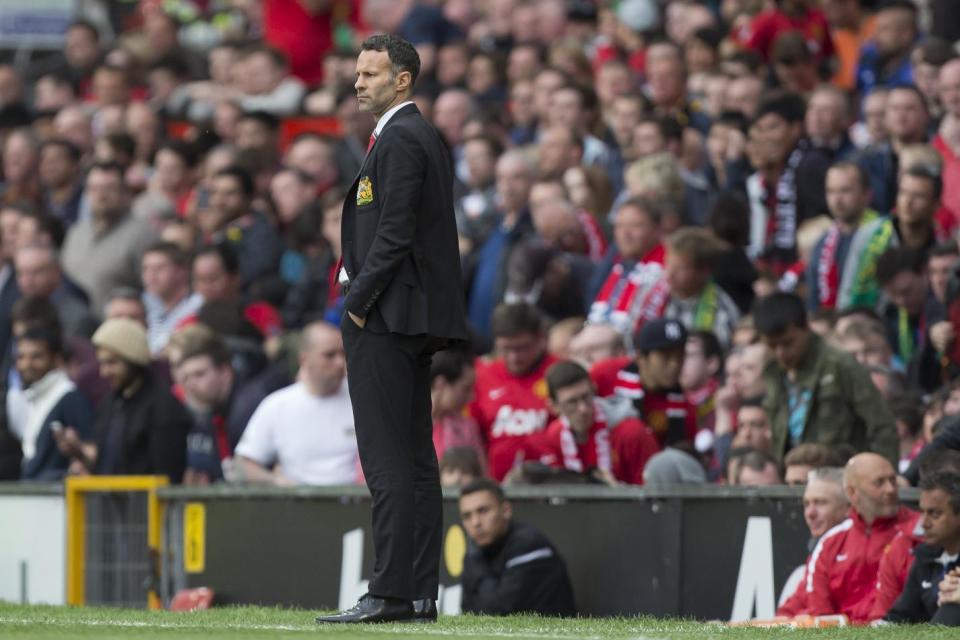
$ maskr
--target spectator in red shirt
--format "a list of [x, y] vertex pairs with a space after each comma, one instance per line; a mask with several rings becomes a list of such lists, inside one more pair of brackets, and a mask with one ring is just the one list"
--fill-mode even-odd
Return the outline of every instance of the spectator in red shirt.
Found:
[[559, 418], [553, 421], [544, 432], [532, 437], [528, 452], [546, 465], [574, 472], [588, 474], [595, 479], [610, 485], [643, 483], [643, 471], [647, 460], [660, 449], [649, 428], [633, 415], [618, 414], [614, 405], [601, 403], [596, 397], [594, 387], [588, 372], [581, 365], [568, 361], [554, 363], [547, 371], [546, 380], [550, 395], [547, 404]]
[[759, 14], [754, 18], [740, 38], [742, 44], [761, 53], [765, 59], [769, 59], [774, 42], [781, 33], [788, 31], [798, 31], [803, 34], [811, 51], [818, 60], [824, 60], [834, 56], [834, 47], [826, 17], [820, 10], [810, 5], [816, 4], [808, 0], [775, 0], [775, 7]]
[[438, 352], [433, 358], [430, 371], [431, 382], [432, 409], [433, 425], [433, 438], [438, 459], [442, 459], [447, 449], [464, 447], [473, 449], [482, 461], [485, 456], [484, 444], [476, 420], [466, 413], [466, 407], [473, 400], [476, 381], [476, 374], [471, 358], [462, 351], [449, 349]]
[[546, 403], [548, 393], [545, 372], [557, 359], [547, 352], [543, 319], [535, 307], [527, 304], [502, 304], [495, 309], [492, 319], [495, 359], [477, 361], [475, 396], [470, 412], [477, 421], [486, 441], [491, 476], [501, 481], [522, 452], [525, 437], [542, 431], [547, 425], [552, 415]]
[[637, 353], [635, 362], [628, 358], [614, 358], [596, 363], [590, 371], [600, 397], [618, 396], [631, 399], [640, 417], [653, 431], [662, 447], [682, 441], [692, 442], [695, 437], [697, 425], [695, 408], [688, 402], [678, 383], [683, 363], [687, 332], [681, 323], [675, 320], [657, 319], [645, 323], [634, 342]]
[[283, 51], [289, 59], [292, 74], [307, 84], [318, 84], [323, 78], [324, 55], [334, 47], [334, 31], [338, 26], [357, 21], [359, 2], [349, 2], [345, 0], [264, 0], [263, 5], [263, 27], [265, 40]]
[[844, 489], [852, 508], [848, 518], [824, 534], [814, 550], [808, 565], [806, 582], [807, 612], [812, 615], [844, 614], [853, 622], [867, 621], [875, 596], [875, 585], [882, 556], [887, 547], [900, 531], [909, 532], [915, 527], [918, 514], [900, 505], [896, 480], [896, 473], [891, 463], [880, 455], [872, 453], [862, 453], [851, 458], [844, 470]]

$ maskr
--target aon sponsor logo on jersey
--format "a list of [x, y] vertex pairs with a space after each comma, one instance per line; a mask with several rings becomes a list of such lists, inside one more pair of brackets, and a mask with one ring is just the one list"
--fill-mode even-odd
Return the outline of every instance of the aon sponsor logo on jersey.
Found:
[[528, 435], [542, 430], [546, 425], [549, 413], [544, 409], [516, 409], [507, 404], [499, 408], [491, 432], [491, 437], [495, 438], [507, 436], [515, 436]]

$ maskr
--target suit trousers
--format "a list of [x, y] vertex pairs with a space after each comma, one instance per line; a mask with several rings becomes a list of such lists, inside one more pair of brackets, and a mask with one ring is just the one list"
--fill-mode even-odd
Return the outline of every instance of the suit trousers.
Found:
[[347, 373], [361, 465], [372, 497], [372, 526], [375, 555], [374, 567], [368, 590], [371, 595], [409, 600], [438, 597], [439, 565], [442, 541], [442, 498], [437, 460], [432, 438], [431, 398], [429, 370], [434, 349], [428, 337], [375, 332], [367, 328], [361, 329], [344, 313], [342, 330], [347, 362]]

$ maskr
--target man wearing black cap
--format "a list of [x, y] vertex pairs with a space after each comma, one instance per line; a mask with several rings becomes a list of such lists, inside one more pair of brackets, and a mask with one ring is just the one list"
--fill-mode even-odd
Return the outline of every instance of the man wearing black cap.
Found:
[[679, 379], [683, 363], [687, 332], [682, 323], [671, 319], [654, 319], [644, 324], [635, 338], [636, 357], [632, 362], [630, 358], [614, 358], [596, 363], [590, 371], [600, 397], [618, 396], [632, 399], [640, 417], [653, 431], [662, 447], [686, 440], [692, 442], [697, 429], [695, 408], [690, 405], [679, 385]]

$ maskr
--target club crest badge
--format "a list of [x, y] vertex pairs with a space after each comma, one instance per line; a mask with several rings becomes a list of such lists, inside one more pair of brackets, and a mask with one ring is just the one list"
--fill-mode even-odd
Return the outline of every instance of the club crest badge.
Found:
[[358, 206], [370, 204], [373, 200], [373, 195], [372, 182], [368, 176], [365, 176], [360, 179], [357, 190], [356, 203]]

